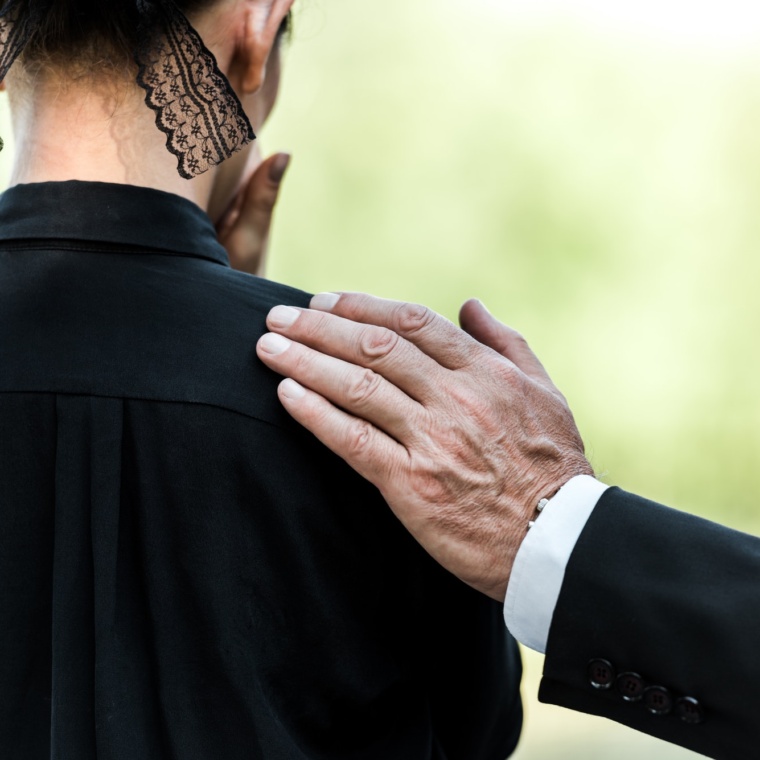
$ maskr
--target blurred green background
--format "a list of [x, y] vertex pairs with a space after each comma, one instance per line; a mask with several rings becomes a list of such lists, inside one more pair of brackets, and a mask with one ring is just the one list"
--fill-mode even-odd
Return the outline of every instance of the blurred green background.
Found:
[[[275, 221], [270, 276], [311, 291], [349, 289], [423, 302], [455, 320], [460, 303], [478, 295], [496, 315], [523, 331], [571, 402], [594, 465], [608, 482], [750, 532], [760, 532], [760, 410], [757, 282], [760, 187], [760, 12], [748, 2], [687, 3], [680, 0], [522, 0], [296, 0], [294, 40], [286, 52], [283, 88], [275, 114], [260, 136], [265, 156], [282, 149], [294, 153]], [[516, 760], [697, 757], [612, 724], [536, 703], [542, 657], [526, 652], [526, 727]], [[6, 186], [13, 145], [3, 97], [0, 128], [8, 146], [0, 158], [0, 184]]]

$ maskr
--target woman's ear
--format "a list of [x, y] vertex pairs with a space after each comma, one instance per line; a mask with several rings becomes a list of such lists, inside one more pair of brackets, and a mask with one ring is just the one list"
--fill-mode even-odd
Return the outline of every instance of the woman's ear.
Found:
[[230, 68], [238, 74], [243, 95], [251, 95], [260, 89], [265, 79], [267, 63], [277, 38], [277, 32], [283, 20], [296, 0], [267, 0], [250, 5], [245, 20], [245, 31]]

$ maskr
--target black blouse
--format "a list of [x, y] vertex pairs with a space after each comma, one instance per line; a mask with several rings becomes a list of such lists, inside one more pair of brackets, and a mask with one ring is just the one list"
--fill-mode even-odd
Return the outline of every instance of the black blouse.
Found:
[[254, 350], [269, 308], [279, 303], [306, 306], [308, 294], [233, 270], [208, 216], [191, 202], [173, 194], [127, 185], [70, 181], [14, 186], [0, 197], [0, 756], [4, 760], [338, 760], [504, 760], [516, 743], [521, 721], [519, 655], [503, 623], [501, 606], [460, 583], [436, 565], [399, 524], [376, 490], [290, 419], [275, 397], [278, 378], [260, 363]]

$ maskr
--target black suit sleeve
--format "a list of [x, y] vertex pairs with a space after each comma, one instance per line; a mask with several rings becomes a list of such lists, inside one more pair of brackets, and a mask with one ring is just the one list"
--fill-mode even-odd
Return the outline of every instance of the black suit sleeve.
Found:
[[570, 558], [548, 638], [544, 672], [538, 698], [542, 701], [609, 718], [664, 740], [721, 760], [744, 760], [760, 754], [760, 697], [756, 688], [760, 677], [760, 539], [660, 505], [613, 487], [604, 493], [583, 531]]

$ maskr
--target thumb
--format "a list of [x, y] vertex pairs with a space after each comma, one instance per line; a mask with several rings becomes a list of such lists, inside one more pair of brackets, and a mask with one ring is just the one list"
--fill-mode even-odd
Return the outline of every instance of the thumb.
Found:
[[493, 349], [512, 362], [528, 376], [544, 384], [551, 381], [545, 369], [520, 333], [497, 320], [486, 308], [482, 302], [476, 299], [470, 299], [460, 308], [459, 319], [462, 329], [481, 343]]

